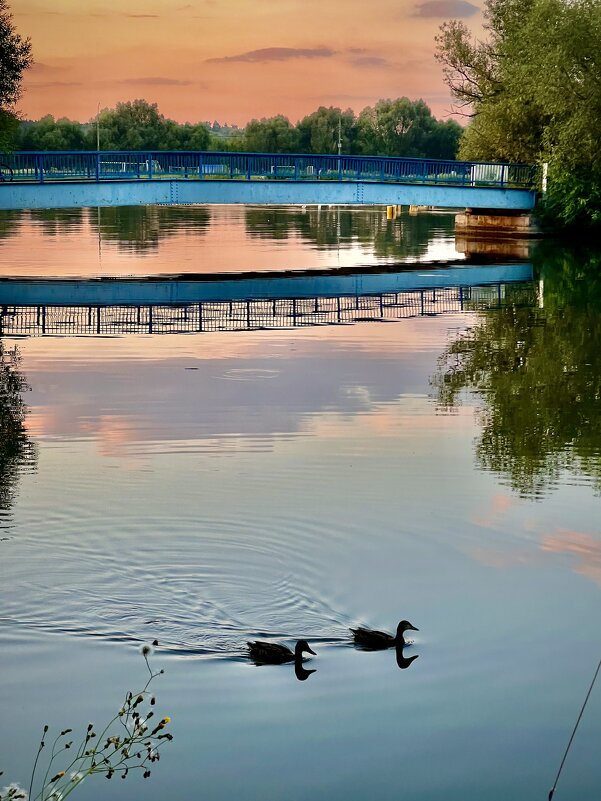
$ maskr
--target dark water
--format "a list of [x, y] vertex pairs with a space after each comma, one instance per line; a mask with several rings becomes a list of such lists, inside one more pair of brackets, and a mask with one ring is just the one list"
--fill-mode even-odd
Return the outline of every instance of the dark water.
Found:
[[[101, 724], [118, 709], [124, 693], [146, 681], [139, 644], [156, 639], [157, 711], [171, 716], [174, 738], [147, 782], [136, 776], [110, 785], [110, 797], [249, 799], [545, 799], [599, 657], [601, 596], [601, 302], [600, 255], [544, 243], [532, 254], [533, 281], [504, 284], [495, 302], [439, 307], [395, 321], [259, 330], [216, 331], [184, 335], [4, 336], [0, 366], [0, 771], [27, 787], [42, 723], [84, 731], [89, 719]], [[387, 221], [382, 209], [147, 208], [4, 213], [0, 218], [1, 277], [106, 277], [400, 265], [456, 260], [451, 215], [427, 214]], [[595, 687], [555, 798], [598, 799], [600, 791], [601, 687]], [[317, 651], [308, 680], [297, 682], [293, 666], [254, 666], [241, 656], [247, 639], [261, 638], [291, 644], [306, 637]], [[351, 646], [347, 627], [362, 624], [392, 630], [403, 617], [420, 627], [405, 655], [420, 657], [400, 671], [394, 651], [362, 652]], [[107, 798], [106, 780], [94, 776], [76, 791], [89, 799]]]

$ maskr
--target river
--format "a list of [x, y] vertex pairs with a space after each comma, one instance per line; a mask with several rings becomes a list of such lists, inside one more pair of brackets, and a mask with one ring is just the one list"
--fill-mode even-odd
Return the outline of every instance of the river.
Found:
[[[147, 674], [140, 646], [156, 640], [150, 666], [165, 673], [153, 679], [157, 714], [169, 716], [172, 736], [146, 782], [134, 772], [109, 786], [111, 799], [255, 799], [462, 801], [546, 798], [599, 658], [601, 595], [601, 253], [540, 242], [525, 264], [503, 261], [519, 278], [466, 289], [459, 304], [429, 295], [425, 312], [390, 289], [389, 276], [411, 274], [419, 284], [467, 262], [455, 246], [452, 214], [424, 213], [387, 220], [385, 209], [217, 207], [186, 206], [5, 212], [0, 215], [0, 278], [38, 281], [148, 278], [205, 282], [242, 273], [311, 272], [374, 276], [384, 287], [340, 317], [330, 315], [337, 293], [311, 300], [315, 306], [248, 324], [248, 304], [227, 305], [227, 318], [200, 330], [171, 321], [153, 329], [121, 314], [98, 330], [76, 311], [77, 301], [44, 311], [54, 328], [1, 296], [14, 281], [0, 280], [2, 329], [0, 373], [0, 771], [27, 788], [43, 724], [83, 738], [89, 720], [100, 726], [117, 712], [126, 692], [144, 685]], [[600, 789], [601, 687], [595, 687], [558, 785], [556, 799], [598, 800]], [[300, 682], [292, 665], [254, 665], [244, 652], [247, 640], [293, 643], [305, 637], [315, 651]], [[394, 632], [401, 618], [417, 627], [403, 652], [359, 650], [352, 642], [348, 627], [363, 625]], [[107, 798], [106, 779], [93, 775], [75, 791], [91, 801]]]

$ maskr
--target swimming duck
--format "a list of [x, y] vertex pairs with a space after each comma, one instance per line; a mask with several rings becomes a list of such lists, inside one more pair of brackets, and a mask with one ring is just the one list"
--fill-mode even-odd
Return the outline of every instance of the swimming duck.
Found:
[[396, 637], [384, 632], [361, 627], [355, 629], [351, 628], [350, 631], [352, 632], [355, 643], [364, 647], [372, 650], [389, 648], [393, 646], [403, 646], [405, 642], [403, 635], [405, 631], [409, 630], [420, 631], [407, 620], [403, 620], [398, 623]]
[[316, 655], [309, 645], [306, 640], [298, 640], [296, 644], [294, 652], [286, 646], [280, 644], [258, 641], [248, 642], [247, 644], [250, 657], [256, 662], [262, 664], [282, 664], [288, 662], [294, 661], [295, 665], [302, 663], [303, 653], [308, 653]]

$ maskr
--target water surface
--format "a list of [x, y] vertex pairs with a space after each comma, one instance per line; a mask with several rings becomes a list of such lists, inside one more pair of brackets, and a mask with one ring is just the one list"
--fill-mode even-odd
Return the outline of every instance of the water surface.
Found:
[[[147, 783], [135, 776], [110, 786], [112, 797], [205, 798], [388, 799], [545, 798], [599, 657], [601, 428], [599, 288], [596, 255], [542, 248], [534, 256], [535, 280], [503, 287], [503, 302], [396, 320], [286, 329], [151, 335], [5, 337], [2, 341], [0, 491], [0, 770], [26, 786], [41, 724], [78, 728], [110, 718], [126, 692], [145, 681], [139, 644], [158, 638], [153, 664], [166, 670], [156, 683], [159, 712], [171, 715], [174, 738]], [[450, 215], [436, 214], [386, 221], [383, 210], [166, 207], [13, 213], [1, 215], [2, 276], [91, 277], [402, 265], [456, 259]], [[597, 799], [599, 790], [600, 693], [596, 689], [581, 725], [555, 797]], [[299, 683], [291, 666], [255, 667], [242, 657], [247, 639], [259, 638], [292, 644], [300, 636], [314, 644], [313, 675]], [[393, 651], [366, 653], [351, 647], [347, 627], [360, 623], [392, 631], [403, 617], [420, 628], [406, 654], [420, 657], [400, 671]], [[106, 798], [105, 780], [97, 777], [81, 788], [82, 797]]]

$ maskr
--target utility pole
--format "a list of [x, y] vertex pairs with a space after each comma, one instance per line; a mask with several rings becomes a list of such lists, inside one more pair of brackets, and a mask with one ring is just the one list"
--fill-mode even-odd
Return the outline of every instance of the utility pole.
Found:
[[339, 179], [342, 180], [341, 163], [341, 151], [342, 147], [341, 132], [341, 115], [340, 113], [338, 123], [338, 140], [337, 144], [338, 154], [338, 165]]

